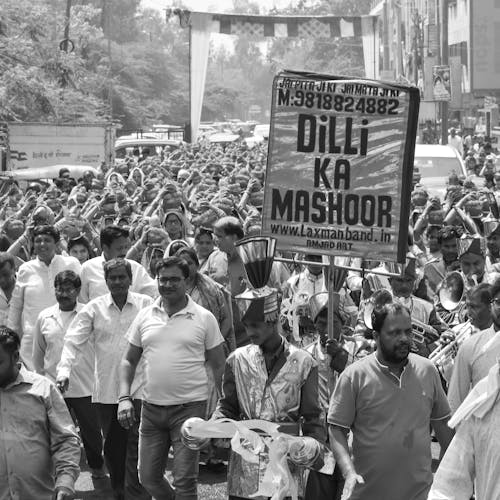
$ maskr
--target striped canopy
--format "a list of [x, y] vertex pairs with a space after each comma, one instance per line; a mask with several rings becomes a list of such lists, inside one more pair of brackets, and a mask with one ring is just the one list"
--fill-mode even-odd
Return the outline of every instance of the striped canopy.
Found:
[[211, 32], [231, 35], [263, 37], [286, 37], [313, 38], [317, 39], [328, 38], [362, 36], [368, 29], [372, 30], [378, 16], [270, 16], [205, 13], [193, 12], [177, 9], [173, 12], [178, 15], [182, 27], [192, 26], [194, 18], [198, 16], [208, 17], [207, 27]]
[[365, 77], [373, 79], [378, 79], [379, 51], [378, 16], [268, 16], [195, 12], [179, 9], [167, 9], [167, 19], [173, 14], [178, 16], [181, 26], [190, 30], [190, 117], [191, 141], [195, 142], [201, 117], [201, 112], [208, 59], [209, 39], [211, 33], [216, 33], [240, 36], [247, 36], [259, 38], [268, 37], [292, 37], [308, 39], [328, 39], [360, 36], [362, 38], [365, 67]]

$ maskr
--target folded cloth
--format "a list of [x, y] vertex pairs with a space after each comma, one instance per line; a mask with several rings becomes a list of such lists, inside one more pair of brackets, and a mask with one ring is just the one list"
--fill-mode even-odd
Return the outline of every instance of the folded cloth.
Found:
[[493, 407], [500, 392], [500, 360], [491, 367], [487, 376], [478, 382], [470, 392], [448, 423], [449, 427], [455, 428], [463, 421], [468, 419], [473, 416], [477, 418], [482, 419]]

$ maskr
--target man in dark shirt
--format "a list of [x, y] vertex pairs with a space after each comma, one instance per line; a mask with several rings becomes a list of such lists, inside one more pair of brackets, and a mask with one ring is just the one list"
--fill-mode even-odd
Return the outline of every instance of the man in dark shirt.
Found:
[[[436, 368], [427, 358], [411, 353], [412, 331], [410, 311], [401, 304], [392, 302], [375, 308], [372, 314], [374, 336], [377, 343], [377, 351], [347, 367], [340, 376], [331, 399], [328, 416], [330, 427], [330, 443], [345, 480], [343, 500], [426, 500], [432, 482], [430, 424], [434, 429], [443, 453], [452, 439], [453, 432], [446, 426], [451, 412]], [[347, 441], [347, 434], [350, 429], [353, 433], [352, 460]]]

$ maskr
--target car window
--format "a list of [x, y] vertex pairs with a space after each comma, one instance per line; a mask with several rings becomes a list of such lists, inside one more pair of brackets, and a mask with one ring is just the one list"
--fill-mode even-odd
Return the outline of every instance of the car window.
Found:
[[423, 178], [428, 177], [448, 177], [453, 170], [458, 175], [462, 175], [461, 165], [459, 160], [454, 158], [430, 157], [415, 157], [414, 166], [418, 168]]

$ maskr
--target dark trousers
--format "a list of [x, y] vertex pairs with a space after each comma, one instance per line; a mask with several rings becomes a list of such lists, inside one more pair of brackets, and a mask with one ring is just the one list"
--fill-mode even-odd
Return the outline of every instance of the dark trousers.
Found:
[[88, 464], [91, 469], [100, 469], [103, 465], [103, 443], [101, 431], [99, 424], [97, 409], [91, 401], [91, 396], [78, 398], [65, 398], [66, 404], [69, 410], [73, 412], [77, 420]]
[[310, 469], [305, 492], [305, 500], [327, 499], [330, 500], [340, 500], [343, 492], [344, 480], [339, 467], [336, 465], [333, 475], [326, 475]]
[[116, 495], [124, 494], [125, 500], [150, 500], [151, 496], [146, 491], [139, 482], [137, 466], [138, 462], [138, 437], [139, 421], [141, 410], [141, 400], [133, 400], [136, 421], [133, 427], [127, 430], [120, 425], [117, 419], [117, 404], [96, 404], [98, 411], [104, 438], [104, 457], [110, 477], [112, 489]]

